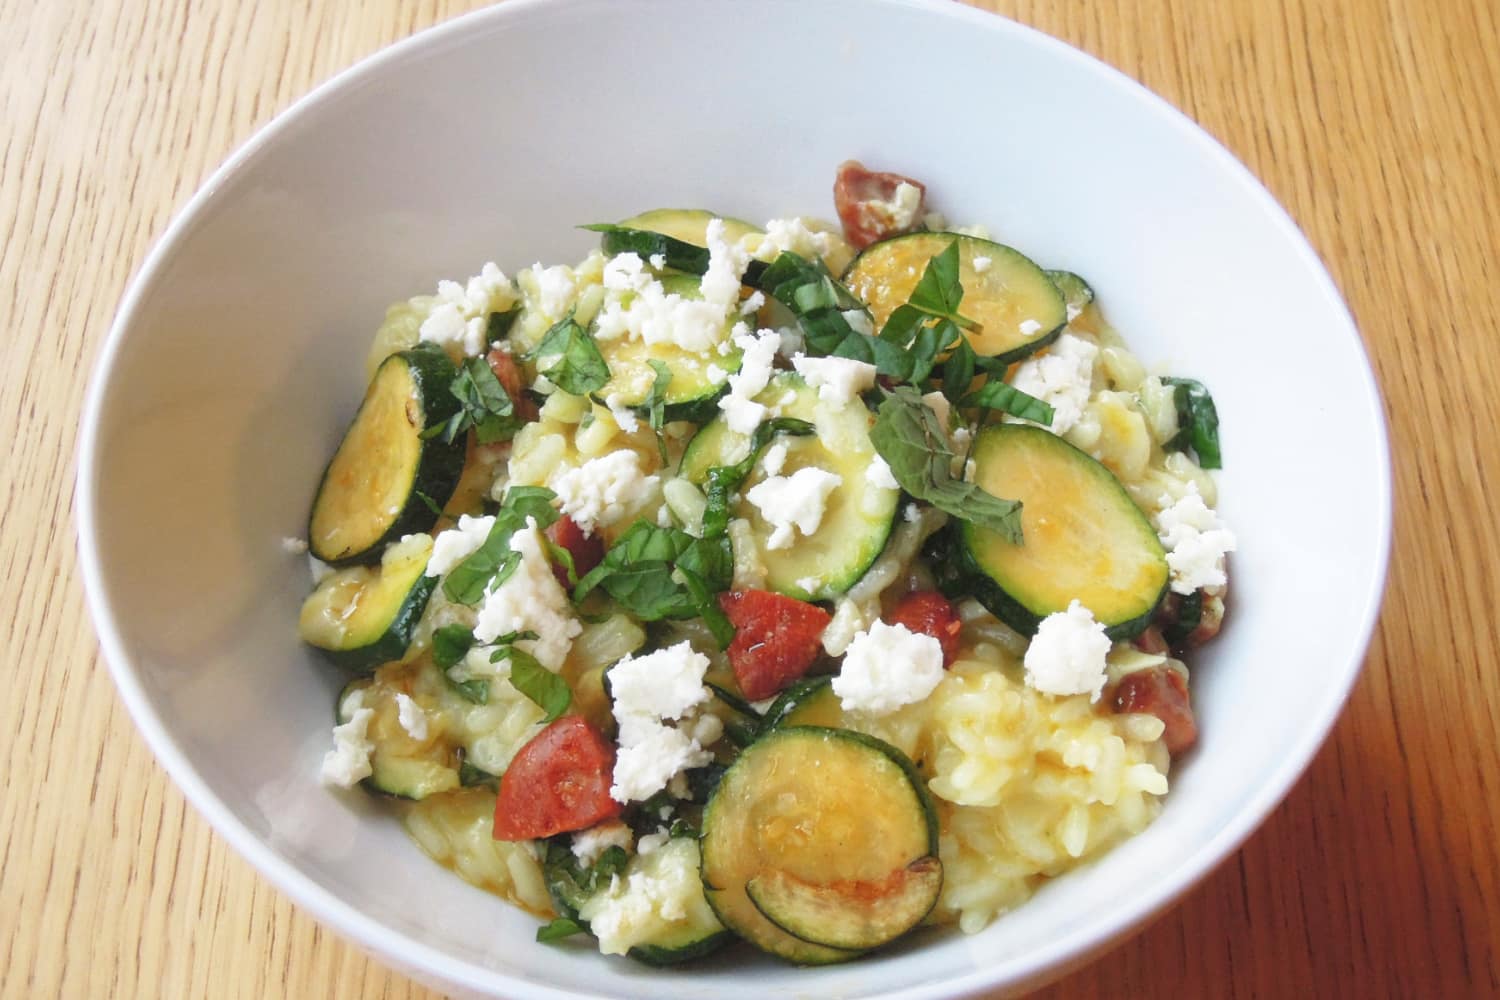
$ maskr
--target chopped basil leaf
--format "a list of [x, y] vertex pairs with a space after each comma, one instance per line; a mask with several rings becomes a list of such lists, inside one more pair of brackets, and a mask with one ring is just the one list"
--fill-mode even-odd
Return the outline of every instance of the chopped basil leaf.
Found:
[[648, 360], [648, 364], [656, 374], [651, 388], [645, 402], [649, 416], [649, 424], [655, 433], [663, 466], [669, 464], [669, 458], [663, 434], [667, 390], [672, 378], [672, 372], [662, 360], [652, 358]]
[[734, 465], [713, 467], [708, 470], [705, 486], [707, 501], [703, 523], [703, 538], [714, 538], [727, 531], [729, 498], [749, 475], [761, 451], [779, 434], [801, 436], [812, 435], [816, 430], [812, 423], [799, 419], [782, 417], [764, 421], [753, 432], [747, 457]]
[[961, 340], [943, 364], [942, 383], [942, 390], [945, 397], [955, 404], [967, 393], [975, 375], [977, 356], [967, 338]]
[[865, 308], [846, 288], [835, 280], [820, 259], [809, 260], [785, 251], [756, 280], [757, 287], [786, 306], [795, 314], [803, 330], [810, 353], [845, 357], [875, 364], [881, 374], [903, 377], [910, 371], [910, 359], [904, 355], [900, 345], [869, 336], [854, 329], [844, 313]]
[[510, 662], [510, 683], [522, 694], [539, 706], [546, 714], [544, 723], [550, 723], [561, 717], [571, 704], [572, 694], [570, 687], [564, 679], [546, 668], [531, 655], [510, 645], [504, 645], [491, 656], [492, 663], [507, 658]]
[[483, 705], [488, 704], [490, 683], [487, 679], [473, 678], [461, 681], [456, 680], [445, 671], [444, 678], [450, 688], [461, 697], [472, 704]]
[[507, 440], [525, 423], [516, 412], [513, 402], [489, 365], [483, 358], [465, 358], [450, 386], [450, 393], [460, 401], [460, 409], [444, 426], [444, 439], [451, 443], [466, 430], [473, 428], [479, 443], [490, 443]]
[[419, 490], [414, 490], [413, 492], [417, 499], [435, 516], [440, 517], [442, 514], [442, 507], [430, 496], [423, 491]]
[[572, 554], [567, 548], [556, 543], [550, 537], [544, 536], [544, 540], [551, 558], [555, 564], [562, 567], [565, 573], [568, 588], [576, 587], [578, 580], [576, 569]]
[[494, 345], [505, 339], [513, 326], [521, 311], [521, 305], [518, 301], [509, 310], [492, 312], [487, 319], [486, 330], [486, 338], [489, 344]]
[[902, 488], [917, 500], [926, 502], [956, 518], [1002, 533], [1013, 545], [1022, 543], [1021, 505], [1019, 501], [997, 498], [973, 483], [953, 478], [951, 468], [953, 456], [946, 433], [933, 410], [924, 403], [915, 389], [899, 386], [886, 392], [871, 432], [871, 440]]
[[646, 521], [638, 521], [618, 539], [598, 566], [583, 577], [574, 591], [574, 601], [580, 601], [598, 586], [625, 609], [646, 622], [672, 618], [704, 617], [713, 629], [718, 609], [713, 595], [728, 588], [732, 575], [732, 558], [726, 537], [698, 539], [676, 528], [662, 528]]
[[435, 665], [441, 670], [446, 670], [459, 662], [473, 646], [475, 640], [471, 630], [464, 625], [454, 624], [435, 629], [432, 638], [432, 652]]
[[1175, 647], [1182, 643], [1198, 628], [1202, 621], [1204, 597], [1203, 589], [1199, 589], [1178, 601], [1176, 619], [1162, 629], [1163, 637], [1168, 644]]
[[466, 759], [460, 763], [459, 772], [459, 779], [461, 787], [495, 787], [498, 783], [498, 777], [471, 764]]
[[576, 919], [565, 917], [558, 917], [538, 929], [536, 933], [536, 941], [540, 943], [552, 943], [578, 934], [587, 932], [587, 928]]
[[757, 722], [763, 717], [756, 711], [751, 704], [735, 692], [721, 685], [710, 682], [704, 682], [706, 686], [712, 691], [714, 695], [737, 713]]
[[511, 536], [526, 527], [528, 518], [535, 519], [538, 528], [545, 528], [554, 522], [558, 515], [550, 504], [556, 495], [546, 488], [517, 486], [509, 489], [488, 536], [480, 547], [447, 573], [443, 582], [444, 592], [450, 600], [467, 605], [475, 604], [490, 590], [502, 584], [519, 565], [521, 555], [510, 548]]
[[537, 364], [539, 373], [563, 390], [576, 395], [586, 395], [601, 388], [610, 380], [609, 369], [593, 338], [570, 315], [550, 328], [532, 354]]
[[610, 882], [615, 876], [624, 874], [629, 862], [629, 855], [622, 846], [611, 845], [603, 850], [586, 874], [586, 888], [591, 892], [596, 891]]
[[[580, 228], [602, 234], [601, 247], [609, 255], [632, 252], [645, 260], [657, 255], [662, 257], [667, 268], [690, 274], [703, 275], [708, 269], [711, 255], [707, 249], [664, 234], [611, 224], [590, 224]], [[745, 274], [746, 281], [754, 285], [766, 266], [763, 262], [752, 260], [748, 265]]]
[[1050, 426], [1054, 415], [1053, 407], [1045, 402], [1029, 395], [1002, 381], [990, 380], [979, 390], [963, 398], [960, 405], [967, 407], [980, 407], [999, 410], [1019, 418]]
[[958, 240], [954, 239], [942, 252], [931, 258], [908, 300], [908, 305], [936, 318], [949, 320], [964, 330], [978, 330], [979, 324], [960, 315], [957, 310], [964, 294], [959, 279], [959, 259]]
[[1162, 383], [1174, 387], [1174, 399], [1178, 415], [1179, 431], [1165, 446], [1168, 450], [1186, 451], [1189, 447], [1196, 453], [1200, 466], [1205, 469], [1220, 469], [1222, 465], [1218, 433], [1218, 417], [1212, 396], [1202, 384], [1193, 379], [1168, 377], [1162, 379]]

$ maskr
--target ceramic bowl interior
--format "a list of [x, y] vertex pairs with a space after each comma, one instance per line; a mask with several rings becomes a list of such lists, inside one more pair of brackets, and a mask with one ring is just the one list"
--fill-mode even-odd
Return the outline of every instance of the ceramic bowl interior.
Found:
[[[92, 611], [122, 696], [159, 758], [198, 807], [266, 876], [328, 924], [429, 983], [511, 997], [947, 996], [1024, 987], [1081, 961], [1139, 925], [1229, 854], [1279, 801], [1324, 738], [1358, 671], [1381, 593], [1389, 530], [1388, 464], [1381, 406], [1359, 338], [1330, 280], [1293, 224], [1241, 165], [1183, 117], [1117, 73], [1034, 31], [957, 5], [887, 0], [768, 0], [752, 5], [686, 0], [513, 0], [399, 44], [318, 90], [258, 136], [211, 179], [162, 240], [131, 286], [94, 376], [80, 443], [80, 547]], [[582, 257], [594, 237], [573, 227], [660, 206], [702, 206], [747, 219], [831, 214], [832, 171], [849, 156], [925, 180], [933, 203], [957, 222], [979, 222], [1038, 261], [1087, 276], [1109, 317], [1151, 367], [1196, 376], [1213, 389], [1223, 426], [1222, 512], [1239, 537], [1228, 627], [1193, 665], [1202, 744], [1176, 771], [1164, 813], [1148, 830], [975, 935], [930, 932], [893, 951], [841, 967], [800, 970], [746, 953], [672, 972], [533, 942], [535, 921], [429, 862], [373, 801], [326, 791], [316, 780], [339, 679], [297, 644], [294, 618], [308, 585], [306, 562], [282, 552], [282, 536], [301, 536], [312, 489], [363, 389], [363, 354], [387, 304], [495, 260], [506, 270]]]

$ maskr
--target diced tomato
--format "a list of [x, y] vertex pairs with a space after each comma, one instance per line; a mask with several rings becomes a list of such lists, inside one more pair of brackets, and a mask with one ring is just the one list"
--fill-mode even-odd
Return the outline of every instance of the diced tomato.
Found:
[[583, 829], [619, 814], [622, 806], [609, 795], [616, 752], [612, 744], [591, 724], [580, 716], [565, 716], [550, 724], [522, 748], [501, 777], [495, 812], [494, 839], [510, 841], [535, 839]]
[[1165, 724], [1163, 740], [1169, 752], [1175, 756], [1193, 746], [1197, 739], [1197, 730], [1186, 681], [1180, 672], [1163, 666], [1150, 668], [1130, 673], [1117, 684], [1111, 697], [1111, 703], [1116, 713], [1141, 713], [1154, 715]]
[[[588, 535], [569, 515], [563, 515], [546, 529], [545, 534], [555, 544], [568, 552], [572, 560], [575, 574], [580, 579], [601, 562], [605, 554], [605, 543], [599, 534]], [[569, 580], [566, 567], [560, 563], [553, 563], [554, 574], [565, 590], [571, 590], [572, 585]]]
[[[849, 160], [839, 166], [834, 187], [834, 203], [848, 242], [856, 249], [862, 249], [872, 243], [913, 230], [922, 222], [925, 186], [910, 178], [892, 173], [870, 171], [857, 161]], [[917, 187], [920, 197], [915, 213], [908, 219], [896, 218], [890, 208], [898, 187], [904, 183]]]
[[525, 385], [520, 367], [514, 356], [509, 350], [497, 347], [491, 350], [486, 357], [488, 364], [512, 402], [516, 412], [523, 420], [532, 421], [538, 418], [538, 410], [534, 402], [524, 392]]
[[883, 616], [888, 624], [905, 626], [910, 632], [927, 634], [937, 639], [942, 647], [945, 667], [951, 664], [957, 656], [960, 641], [959, 636], [962, 624], [949, 601], [938, 591], [914, 591], [902, 598], [891, 612]]
[[719, 598], [720, 607], [737, 630], [727, 653], [741, 691], [747, 699], [756, 701], [771, 697], [804, 675], [814, 663], [822, 649], [821, 636], [831, 619], [830, 614], [815, 605], [769, 591], [745, 590], [722, 593]]

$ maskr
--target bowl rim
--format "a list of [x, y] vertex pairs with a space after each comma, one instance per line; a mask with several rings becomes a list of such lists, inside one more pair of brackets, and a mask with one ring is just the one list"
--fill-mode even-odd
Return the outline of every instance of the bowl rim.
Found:
[[[578, 1000], [586, 994], [529, 981], [452, 956], [380, 922], [316, 883], [245, 827], [210, 786], [169, 731], [137, 673], [105, 589], [97, 537], [98, 478], [101, 419], [111, 393], [111, 371], [142, 304], [182, 242], [196, 228], [228, 180], [313, 109], [387, 67], [470, 32], [478, 23], [525, 17], [536, 8], [589, 0], [509, 0], [441, 22], [382, 48], [326, 79], [261, 126], [216, 168], [170, 222], [129, 282], [93, 367], [81, 412], [74, 494], [80, 567], [85, 597], [109, 672], [134, 722], [160, 764], [212, 828], [263, 876], [320, 921], [407, 974], [431, 976], [486, 993], [501, 985], [538, 1000]], [[1338, 335], [1351, 338], [1362, 362], [1357, 373], [1372, 414], [1379, 488], [1372, 500], [1379, 530], [1375, 569], [1360, 599], [1360, 613], [1347, 660], [1326, 686], [1309, 725], [1286, 748], [1279, 765], [1229, 824], [1190, 853], [1151, 891], [1118, 906], [1106, 921], [1082, 923], [1024, 960], [978, 968], [956, 977], [871, 996], [920, 1000], [973, 995], [987, 989], [1037, 986], [1066, 974], [1143, 927], [1230, 857], [1285, 798], [1330, 734], [1363, 667], [1384, 594], [1392, 539], [1391, 459], [1385, 407], [1366, 348], [1342, 295], [1305, 234], [1254, 174], [1217, 139], [1172, 104], [1120, 70], [1067, 43], [997, 13], [945, 0], [878, 0], [884, 7], [916, 10], [1020, 38], [1125, 91], [1194, 146], [1249, 195], [1288, 241], [1340, 321]]]

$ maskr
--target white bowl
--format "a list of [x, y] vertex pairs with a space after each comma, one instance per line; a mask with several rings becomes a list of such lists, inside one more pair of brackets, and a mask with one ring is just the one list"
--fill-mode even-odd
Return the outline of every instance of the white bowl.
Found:
[[[1233, 851], [1288, 791], [1326, 735], [1358, 672], [1381, 594], [1390, 529], [1388, 458], [1380, 400], [1358, 336], [1333, 285], [1297, 228], [1240, 163], [1181, 115], [1127, 79], [1065, 45], [1004, 20], [954, 5], [899, 0], [733, 3], [516, 0], [436, 28], [379, 54], [305, 98], [230, 158], [173, 224], [127, 292], [90, 389], [79, 448], [81, 555], [91, 608], [121, 694], [159, 759], [216, 829], [277, 885], [326, 923], [428, 982], [513, 997], [953, 996], [1034, 985], [1084, 961], [1167, 905]], [[506, 269], [579, 258], [594, 238], [572, 226], [662, 205], [701, 205], [753, 220], [799, 213], [829, 216], [832, 171], [847, 156], [924, 179], [937, 206], [959, 221], [981, 222], [1037, 260], [1086, 275], [1110, 317], [1147, 363], [1200, 378], [1214, 391], [1223, 425], [1222, 511], [1240, 539], [1227, 629], [1193, 664], [1202, 744], [1176, 772], [1164, 813], [1144, 834], [1054, 883], [980, 934], [933, 933], [902, 949], [836, 968], [801, 970], [746, 954], [673, 972], [533, 943], [534, 920], [430, 863], [375, 804], [325, 791], [316, 781], [338, 680], [297, 644], [294, 623], [308, 571], [279, 541], [300, 534], [314, 483], [362, 391], [363, 353], [386, 304], [495, 259]]]

